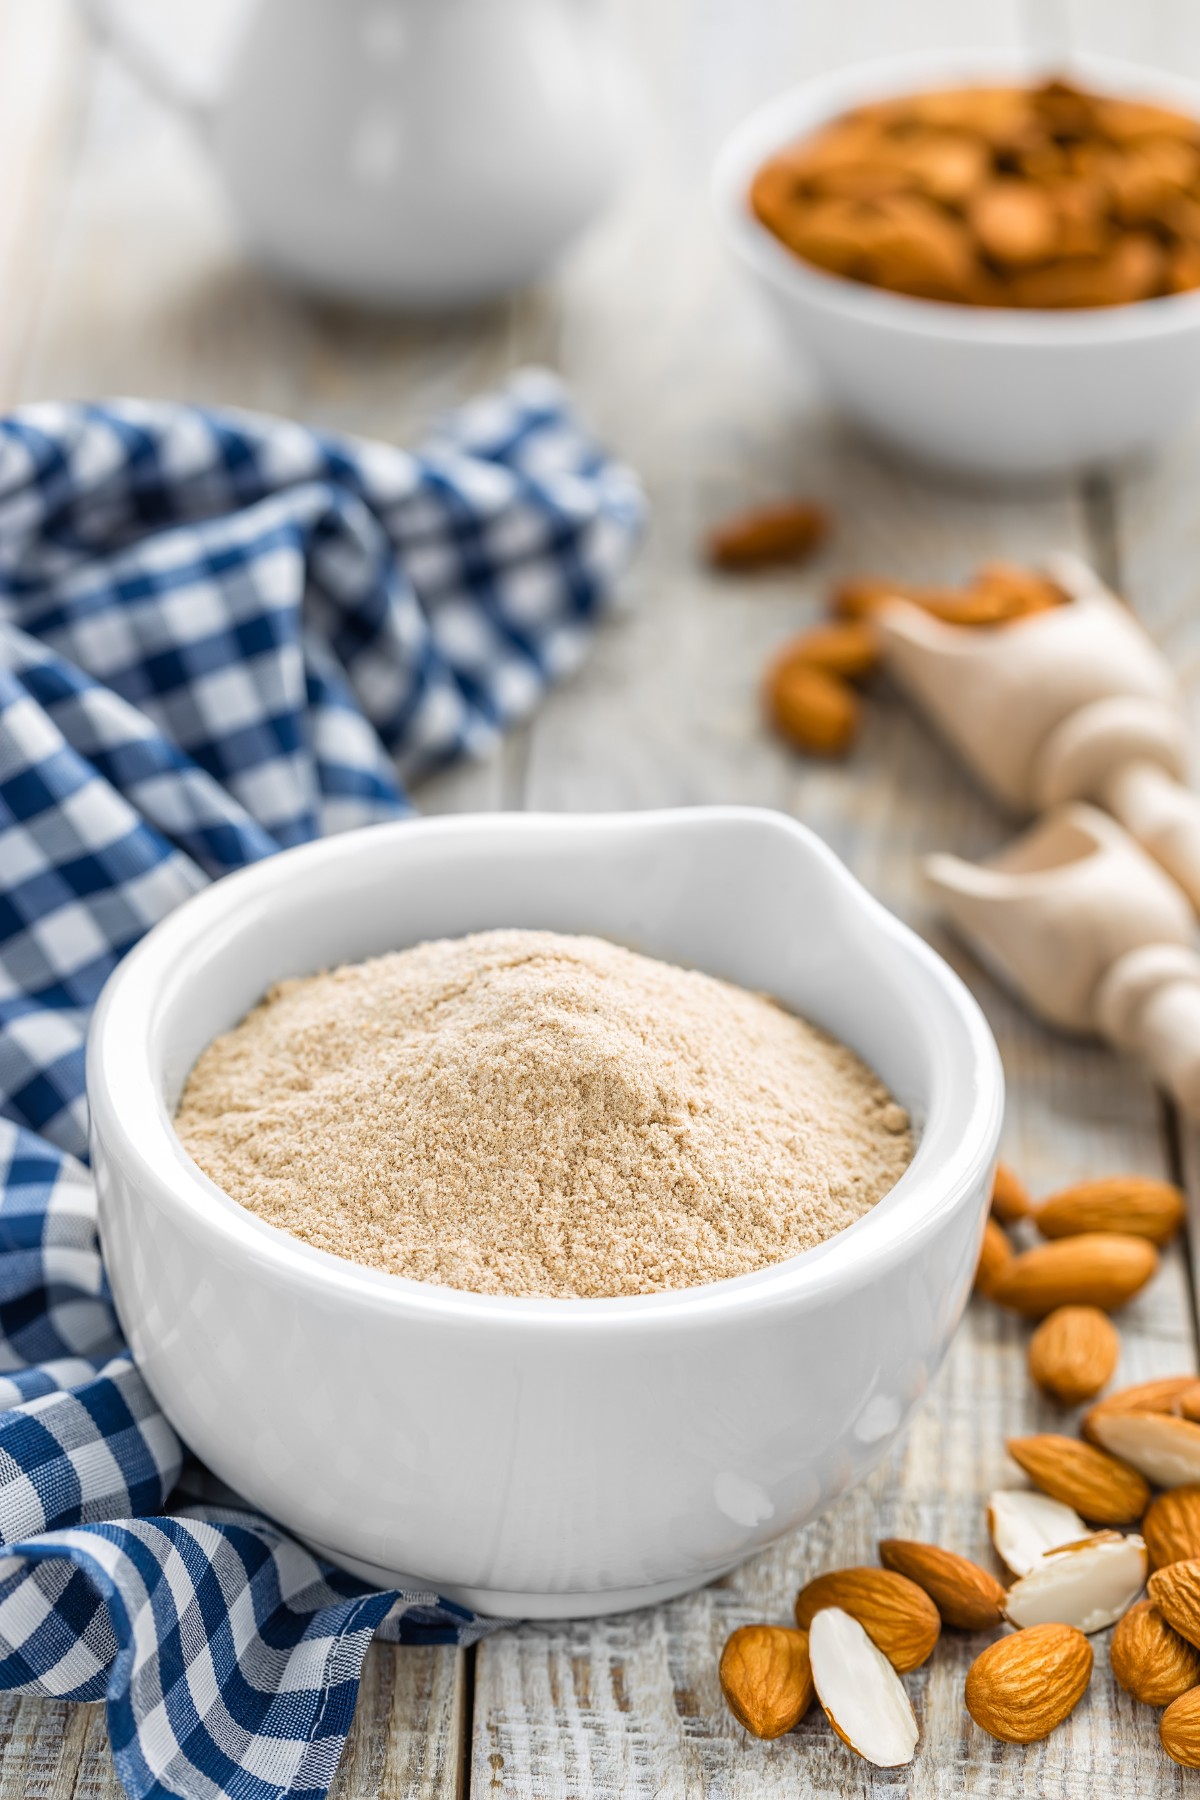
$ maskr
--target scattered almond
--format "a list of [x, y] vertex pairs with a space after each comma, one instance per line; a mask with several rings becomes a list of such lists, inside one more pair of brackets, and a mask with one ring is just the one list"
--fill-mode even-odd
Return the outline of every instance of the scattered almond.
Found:
[[1095, 1524], [1118, 1525], [1139, 1521], [1150, 1502], [1150, 1489], [1141, 1474], [1106, 1451], [1059, 1434], [1040, 1434], [1007, 1441], [1008, 1452], [1041, 1491], [1077, 1510], [1086, 1519]]
[[832, 620], [801, 634], [787, 646], [784, 654], [808, 665], [850, 681], [864, 680], [878, 668], [882, 652], [877, 630], [868, 619]]
[[1109, 1394], [1088, 1411], [1081, 1424], [1085, 1436], [1093, 1438], [1093, 1422], [1103, 1414], [1119, 1412], [1141, 1412], [1170, 1414], [1183, 1417], [1200, 1418], [1200, 1379], [1193, 1375], [1157, 1379], [1132, 1385]]
[[1040, 1234], [1051, 1240], [1092, 1232], [1114, 1232], [1143, 1237], [1160, 1248], [1176, 1234], [1185, 1216], [1185, 1201], [1179, 1189], [1168, 1182], [1136, 1176], [1121, 1176], [1074, 1184], [1043, 1201], [1033, 1215]]
[[1200, 1652], [1174, 1631], [1153, 1601], [1147, 1599], [1138, 1602], [1119, 1620], [1110, 1643], [1110, 1662], [1113, 1674], [1118, 1683], [1137, 1700], [1148, 1705], [1164, 1707], [1200, 1682]]
[[1170, 1414], [1106, 1411], [1100, 1409], [1090, 1421], [1090, 1434], [1092, 1439], [1158, 1486], [1168, 1488], [1200, 1484], [1200, 1424]]
[[1005, 1233], [993, 1218], [989, 1217], [985, 1224], [974, 1282], [975, 1289], [986, 1297], [994, 1299], [996, 1288], [1015, 1260], [1015, 1253]]
[[1200, 1559], [1200, 1485], [1191, 1484], [1176, 1487], [1155, 1497], [1142, 1521], [1142, 1532], [1146, 1542], [1152, 1568], [1160, 1568], [1178, 1561]]
[[769, 1740], [790, 1731], [806, 1713], [814, 1695], [807, 1632], [758, 1623], [736, 1629], [726, 1642], [719, 1666], [719, 1679], [726, 1701], [739, 1722], [755, 1736]]
[[1027, 1189], [1009, 1166], [1002, 1162], [996, 1167], [991, 1198], [991, 1209], [993, 1217], [1003, 1226], [1010, 1226], [1029, 1216], [1033, 1209], [1033, 1204]]
[[988, 1507], [988, 1525], [997, 1554], [1016, 1576], [1026, 1575], [1047, 1552], [1080, 1540], [1088, 1535], [1086, 1523], [1073, 1508], [1043, 1493], [1029, 1490], [1001, 1490], [992, 1494]]
[[726, 521], [710, 534], [707, 545], [707, 556], [711, 565], [724, 570], [741, 571], [796, 561], [807, 555], [826, 539], [830, 529], [829, 515], [823, 507], [807, 500], [796, 500], [747, 510]]
[[808, 1630], [822, 1609], [836, 1606], [856, 1619], [900, 1674], [924, 1664], [940, 1636], [941, 1622], [936, 1605], [923, 1589], [905, 1576], [886, 1569], [852, 1567], [819, 1575], [801, 1590], [795, 1602], [796, 1625]]
[[817, 1695], [835, 1733], [855, 1752], [877, 1767], [898, 1767], [911, 1763], [919, 1736], [911, 1703], [896, 1671], [855, 1617], [838, 1607], [828, 1607], [815, 1615], [809, 1636], [813, 1677]]
[[1120, 1356], [1120, 1339], [1107, 1314], [1092, 1306], [1063, 1306], [1050, 1313], [1034, 1332], [1029, 1345], [1028, 1364], [1033, 1379], [1043, 1391], [1069, 1406], [1095, 1396], [1111, 1378]]
[[1022, 1744], [1041, 1740], [1066, 1719], [1087, 1690], [1093, 1664], [1093, 1653], [1085, 1635], [1072, 1627], [1057, 1623], [1043, 1623], [1020, 1630], [993, 1643], [976, 1658], [966, 1677], [965, 1700], [970, 1715], [983, 1730], [1002, 1741]]
[[879, 1542], [879, 1553], [882, 1566], [914, 1581], [933, 1601], [944, 1625], [970, 1631], [982, 1630], [1001, 1623], [1004, 1615], [1005, 1589], [995, 1577], [967, 1558], [935, 1546], [907, 1540], [889, 1539]]
[[1186, 1767], [1200, 1767], [1200, 1688], [1194, 1688], [1171, 1703], [1164, 1712], [1160, 1721], [1160, 1740], [1165, 1751], [1175, 1762]]
[[1006, 1615], [1013, 1624], [1022, 1627], [1050, 1622], [1069, 1624], [1088, 1635], [1111, 1625], [1126, 1611], [1145, 1585], [1148, 1564], [1144, 1542], [1140, 1536], [1104, 1531], [1048, 1553], [1007, 1592]]
[[1148, 1586], [1149, 1596], [1171, 1626], [1192, 1645], [1200, 1648], [1200, 1560], [1188, 1560], [1173, 1563], [1156, 1571], [1150, 1576]]
[[849, 685], [843, 680], [785, 651], [768, 669], [764, 686], [764, 704], [771, 723], [791, 745], [810, 754], [832, 757], [843, 755], [853, 744], [860, 725], [860, 702]]
[[1040, 1245], [1017, 1256], [995, 1286], [992, 1298], [1030, 1318], [1041, 1318], [1061, 1305], [1093, 1305], [1105, 1311], [1115, 1310], [1132, 1298], [1153, 1275], [1159, 1263], [1156, 1250], [1146, 1239], [1111, 1233], [1089, 1233]]

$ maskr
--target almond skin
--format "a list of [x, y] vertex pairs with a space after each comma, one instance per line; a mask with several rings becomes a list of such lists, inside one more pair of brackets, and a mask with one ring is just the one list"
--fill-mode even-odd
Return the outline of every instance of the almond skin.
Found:
[[817, 1613], [825, 1607], [836, 1607], [854, 1617], [901, 1675], [926, 1662], [940, 1636], [941, 1620], [936, 1605], [926, 1592], [912, 1580], [894, 1571], [869, 1567], [854, 1567], [819, 1575], [799, 1592], [795, 1605], [796, 1624], [806, 1631]]
[[799, 661], [849, 681], [863, 680], [877, 670], [882, 660], [882, 647], [877, 630], [869, 620], [832, 620], [799, 635], [786, 649]]
[[1110, 1661], [1114, 1677], [1122, 1687], [1141, 1703], [1163, 1708], [1200, 1682], [1200, 1652], [1174, 1631], [1156, 1605], [1149, 1599], [1137, 1602], [1117, 1623], [1110, 1645]]
[[1188, 1560], [1173, 1563], [1156, 1571], [1150, 1577], [1147, 1587], [1149, 1596], [1171, 1626], [1191, 1644], [1200, 1647], [1200, 1560]]
[[744, 1727], [760, 1739], [773, 1739], [791, 1730], [807, 1711], [814, 1696], [807, 1632], [759, 1623], [735, 1629], [724, 1647], [719, 1668], [720, 1683], [729, 1708]]
[[992, 1216], [1003, 1226], [1009, 1226], [1030, 1215], [1033, 1210], [1033, 1202], [1025, 1186], [1009, 1166], [1001, 1162], [997, 1166], [994, 1178], [991, 1200]]
[[1081, 1427], [1085, 1436], [1094, 1441], [1093, 1422], [1103, 1413], [1130, 1412], [1148, 1412], [1200, 1419], [1200, 1379], [1193, 1374], [1156, 1379], [1119, 1389], [1106, 1396], [1085, 1414]]
[[1063, 1306], [1050, 1313], [1034, 1332], [1029, 1345], [1028, 1364], [1032, 1378], [1043, 1391], [1068, 1406], [1094, 1397], [1111, 1378], [1120, 1355], [1120, 1339], [1108, 1316], [1097, 1308], [1086, 1306]]
[[1089, 1523], [1112, 1526], [1130, 1524], [1140, 1519], [1150, 1503], [1150, 1488], [1143, 1476], [1105, 1451], [1058, 1434], [1040, 1434], [1008, 1441], [1008, 1452], [1038, 1488], [1079, 1512]]
[[1072, 1627], [1055, 1623], [1028, 1627], [1001, 1638], [980, 1653], [967, 1673], [965, 1692], [966, 1707], [977, 1725], [994, 1737], [1009, 1743], [1027, 1743], [1041, 1740], [1067, 1718], [1087, 1689], [1093, 1665], [1093, 1653], [1085, 1635]]
[[1162, 1568], [1176, 1562], [1200, 1559], [1200, 1485], [1185, 1485], [1162, 1493], [1153, 1500], [1142, 1522], [1142, 1534], [1146, 1542], [1152, 1569]]
[[1163, 1748], [1171, 1759], [1185, 1767], [1200, 1767], [1200, 1688], [1194, 1688], [1173, 1702], [1162, 1715], [1160, 1722], [1160, 1737]]
[[985, 1630], [1003, 1622], [1005, 1589], [995, 1577], [968, 1559], [939, 1547], [908, 1540], [891, 1539], [879, 1542], [879, 1555], [884, 1568], [897, 1572], [917, 1584], [933, 1601], [944, 1625], [968, 1631]]
[[991, 1297], [1027, 1317], [1039, 1319], [1063, 1305], [1093, 1305], [1106, 1312], [1119, 1308], [1134, 1296], [1156, 1271], [1158, 1264], [1157, 1252], [1147, 1239], [1112, 1233], [1089, 1233], [1040, 1245], [1018, 1256], [998, 1281]]
[[994, 1218], [989, 1217], [985, 1225], [974, 1281], [975, 1289], [985, 1297], [992, 1298], [998, 1285], [1016, 1260], [1015, 1254], [1006, 1235]]
[[861, 716], [860, 701], [847, 682], [785, 651], [767, 670], [764, 686], [764, 704], [769, 719], [781, 736], [796, 748], [813, 755], [837, 757], [846, 753], [857, 735]]
[[1160, 1248], [1180, 1229], [1186, 1212], [1183, 1194], [1172, 1183], [1144, 1177], [1119, 1176], [1075, 1184], [1046, 1199], [1035, 1211], [1034, 1220], [1043, 1237], [1054, 1240], [1091, 1232], [1113, 1232], [1143, 1237]]
[[825, 509], [810, 501], [797, 500], [751, 509], [728, 520], [712, 531], [707, 542], [707, 557], [711, 566], [730, 571], [749, 570], [798, 560], [809, 554], [829, 535], [830, 519]]

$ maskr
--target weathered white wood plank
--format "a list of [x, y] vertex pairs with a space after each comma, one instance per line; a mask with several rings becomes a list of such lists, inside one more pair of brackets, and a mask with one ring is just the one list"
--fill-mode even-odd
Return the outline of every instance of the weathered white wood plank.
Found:
[[[284, 296], [244, 264], [199, 149], [105, 61], [89, 63], [89, 95], [75, 128], [25, 95], [4, 117], [41, 171], [0, 250], [9, 306], [0, 320], [0, 384], [7, 399], [127, 390], [260, 406], [396, 439], [517, 361], [544, 358], [564, 368], [590, 415], [647, 478], [656, 517], [625, 615], [603, 633], [586, 668], [492, 764], [439, 778], [417, 797], [429, 809], [518, 805], [588, 808], [729, 799], [781, 806], [822, 829], [868, 884], [923, 928], [931, 928], [914, 876], [919, 853], [940, 846], [981, 854], [1008, 831], [895, 697], [875, 696], [862, 746], [849, 764], [826, 769], [797, 761], [762, 731], [754, 694], [768, 649], [815, 611], [833, 571], [874, 565], [906, 575], [957, 575], [985, 556], [1087, 544], [1083, 507], [1068, 489], [1003, 502], [899, 476], [822, 417], [818, 401], [794, 415], [780, 392], [784, 372], [713, 240], [703, 176], [720, 134], [761, 97], [811, 68], [923, 44], [1015, 41], [1023, 9], [999, 0], [930, 0], [902, 9], [877, 0], [842, 8], [623, 0], [623, 25], [647, 74], [652, 119], [638, 182], [548, 289], [475, 316], [414, 325], [356, 318]], [[773, 1747], [750, 1742], [721, 1708], [714, 1670], [723, 1635], [748, 1617], [786, 1617], [793, 1587], [816, 1568], [869, 1555], [882, 1532], [932, 1536], [986, 1557], [980, 1500], [991, 1484], [1014, 1477], [1001, 1441], [1057, 1416], [1032, 1398], [1023, 1372], [1025, 1329], [976, 1303], [929, 1402], [893, 1463], [831, 1514], [717, 1586], [662, 1609], [595, 1624], [526, 1627], [479, 1648], [471, 1781], [480, 1795], [851, 1794], [1141, 1796], [1181, 1793], [1183, 1778], [1158, 1752], [1152, 1716], [1115, 1695], [1102, 1670], [1077, 1718], [1042, 1750], [1001, 1750], [964, 1723], [960, 1691], [970, 1644], [949, 1641], [913, 1683], [927, 1739], [912, 1776], [871, 1778], [815, 1719]], [[998, 1030], [1010, 1076], [1008, 1153], [1040, 1189], [1081, 1173], [1164, 1166], [1156, 1104], [1139, 1076], [1097, 1052], [1050, 1039], [957, 957]], [[456, 1792], [466, 1658], [375, 1647], [338, 1797]], [[718, 584], [699, 573], [693, 552], [704, 523], [750, 498], [799, 490], [828, 497], [840, 517], [836, 544], [802, 576]], [[100, 1711], [0, 1701], [0, 1796], [112, 1792]], [[1194, 1352], [1181, 1263], [1176, 1259], [1123, 1321], [1124, 1379], [1189, 1365]], [[1182, 465], [1173, 491], [1129, 489], [1145, 557], [1161, 544], [1164, 631], [1193, 594], [1182, 574], [1192, 549]], [[1137, 36], [1108, 46], [1151, 55], [1160, 8], [1141, 8], [1103, 29]], [[55, 214], [36, 201], [64, 165], [72, 172], [68, 203]], [[65, 0], [0, 0], [0, 21], [54, 6], [65, 21]], [[1176, 0], [1159, 41], [1177, 48], [1189, 14]], [[1172, 646], [1194, 663], [1191, 637]]]

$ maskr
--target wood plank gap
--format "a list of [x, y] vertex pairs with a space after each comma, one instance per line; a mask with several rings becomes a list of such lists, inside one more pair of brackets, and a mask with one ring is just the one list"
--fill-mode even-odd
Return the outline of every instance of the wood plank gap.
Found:
[[[1181, 1240], [1181, 1253], [1185, 1265], [1187, 1302], [1193, 1347], [1200, 1359], [1200, 1325], [1196, 1281], [1197, 1266], [1196, 1243], [1200, 1225], [1200, 1171], [1189, 1166], [1187, 1130], [1175, 1105], [1164, 1092], [1159, 1094], [1161, 1129], [1165, 1158], [1171, 1179], [1183, 1190], [1187, 1199], [1187, 1222]], [[1086, 536], [1092, 545], [1093, 562], [1101, 578], [1126, 604], [1130, 604], [1125, 594], [1125, 572], [1122, 559], [1118, 498], [1111, 478], [1098, 473], [1083, 480], [1082, 495]]]
[[471, 1793], [475, 1712], [476, 1672], [478, 1645], [472, 1644], [464, 1653], [462, 1678], [463, 1682], [461, 1716], [455, 1791], [458, 1800], [468, 1800]]

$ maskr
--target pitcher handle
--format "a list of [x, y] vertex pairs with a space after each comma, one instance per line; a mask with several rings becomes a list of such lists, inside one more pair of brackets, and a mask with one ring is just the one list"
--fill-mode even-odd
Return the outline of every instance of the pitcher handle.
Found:
[[197, 126], [205, 126], [211, 112], [213, 99], [186, 71], [160, 52], [157, 46], [129, 19], [127, 8], [118, 0], [77, 0], [97, 40], [112, 50], [142, 88], [169, 108], [187, 117]]

